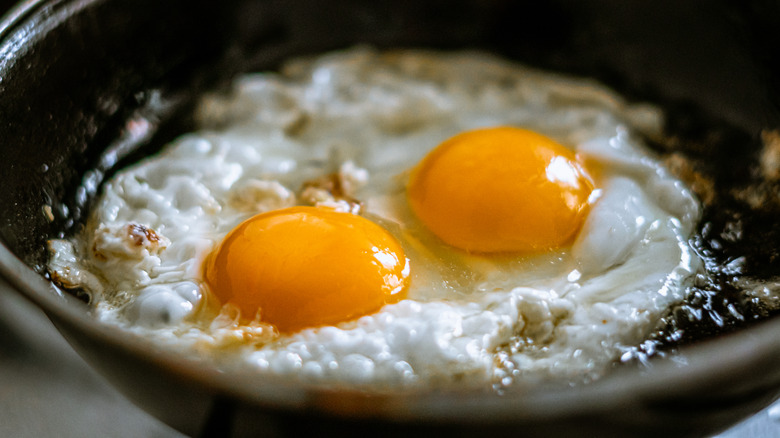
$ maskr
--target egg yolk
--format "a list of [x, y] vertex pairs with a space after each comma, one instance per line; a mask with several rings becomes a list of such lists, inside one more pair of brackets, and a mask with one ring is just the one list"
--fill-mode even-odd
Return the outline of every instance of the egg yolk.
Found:
[[372, 313], [387, 303], [397, 302], [405, 296], [409, 280], [409, 263], [398, 241], [379, 225], [354, 214], [313, 207], [291, 207], [257, 215], [240, 224], [228, 234], [220, 245], [207, 259], [204, 266], [205, 283], [222, 303], [231, 303], [239, 308], [244, 318], [254, 318], [259, 310], [261, 321], [275, 325], [280, 332], [292, 332], [305, 328], [338, 323]]
[[569, 149], [544, 136], [528, 130], [511, 127], [495, 127], [464, 132], [445, 141], [429, 153], [412, 171], [407, 189], [408, 200], [413, 211], [430, 231], [448, 244], [467, 251], [484, 253], [536, 251], [550, 249], [566, 244], [576, 235], [589, 209], [589, 197], [593, 189], [593, 182]]

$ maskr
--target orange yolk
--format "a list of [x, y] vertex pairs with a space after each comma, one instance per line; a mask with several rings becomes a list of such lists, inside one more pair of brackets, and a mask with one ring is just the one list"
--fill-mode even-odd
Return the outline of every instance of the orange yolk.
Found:
[[573, 152], [549, 138], [528, 130], [510, 127], [496, 127], [465, 132], [446, 140], [427, 155], [412, 172], [406, 193], [412, 210], [431, 232], [448, 244], [464, 250], [483, 253], [536, 251], [555, 248], [568, 243], [579, 230], [589, 209], [589, 197], [593, 189], [592, 180], [576, 160]]
[[363, 217], [316, 207], [292, 207], [256, 215], [240, 224], [227, 235], [219, 247], [207, 258], [204, 268], [205, 281], [210, 289], [222, 303], [231, 303], [239, 308], [244, 319], [252, 319], [259, 310], [260, 320], [275, 325], [280, 332], [292, 332], [305, 328], [338, 323], [372, 313], [387, 303], [397, 302], [405, 296], [410, 277], [408, 261], [399, 243], [383, 228]]

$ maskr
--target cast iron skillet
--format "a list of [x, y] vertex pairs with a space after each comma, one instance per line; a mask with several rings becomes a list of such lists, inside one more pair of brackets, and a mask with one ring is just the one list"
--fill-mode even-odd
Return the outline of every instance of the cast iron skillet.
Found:
[[[0, 26], [0, 240], [0, 272], [7, 283], [43, 309], [78, 352], [143, 408], [185, 433], [204, 436], [287, 435], [427, 435], [434, 432], [458, 436], [497, 433], [530, 436], [700, 436], [720, 430], [767, 405], [780, 394], [780, 325], [773, 309], [741, 298], [737, 280], [777, 278], [780, 242], [776, 215], [780, 209], [777, 181], [760, 172], [757, 162], [763, 135], [778, 127], [778, 41], [774, 31], [780, 20], [780, 9], [775, 2], [754, 0], [736, 5], [726, 1], [655, 2], [603, 0], [589, 2], [481, 0], [281, 1], [195, 1], [44, 0], [25, 2], [10, 12]], [[646, 366], [618, 365], [610, 376], [586, 386], [538, 388], [498, 395], [455, 388], [399, 394], [384, 394], [300, 385], [283, 379], [250, 379], [224, 374], [201, 363], [172, 355], [93, 322], [78, 294], [63, 294], [46, 279], [46, 239], [66, 235], [78, 227], [102, 179], [119, 167], [152, 152], [174, 136], [192, 129], [192, 105], [201, 91], [223, 86], [238, 72], [272, 68], [288, 56], [345, 47], [359, 42], [388, 47], [484, 48], [541, 67], [597, 77], [633, 99], [648, 100], [664, 106], [670, 116], [667, 136], [649, 140], [662, 154], [684, 156], [707, 204], [695, 246], [711, 263], [712, 278], [696, 287], [700, 314], [718, 316], [717, 309], [736, 308], [728, 324], [701, 317], [692, 324], [682, 308], [668, 317], [650, 349], [679, 350], [670, 360], [655, 356]], [[736, 189], [753, 189], [760, 202], [749, 203]], [[720, 269], [742, 256], [738, 269]]]

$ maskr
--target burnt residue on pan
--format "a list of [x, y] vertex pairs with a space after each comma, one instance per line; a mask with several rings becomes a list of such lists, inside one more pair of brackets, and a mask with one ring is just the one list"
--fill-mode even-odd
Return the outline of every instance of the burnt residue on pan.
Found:
[[642, 362], [651, 357], [673, 351], [682, 346], [730, 333], [780, 313], [780, 224], [777, 220], [780, 215], [780, 131], [766, 129], [754, 137], [724, 122], [715, 122], [690, 105], [667, 107], [667, 128], [663, 138], [645, 139], [655, 150], [664, 156], [667, 167], [695, 191], [703, 206], [703, 214], [696, 233], [691, 239], [692, 246], [704, 260], [706, 272], [698, 275], [694, 284], [689, 288], [685, 301], [671, 308], [651, 337], [631, 354], [624, 356], [623, 362]]

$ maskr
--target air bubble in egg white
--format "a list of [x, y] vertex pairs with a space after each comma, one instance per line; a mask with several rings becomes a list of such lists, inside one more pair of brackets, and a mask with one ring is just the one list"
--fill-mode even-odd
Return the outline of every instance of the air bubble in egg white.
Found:
[[160, 285], [150, 286], [141, 290], [139, 295], [128, 310], [128, 317], [138, 324], [148, 327], [156, 327], [179, 324], [185, 318], [191, 315], [195, 305], [200, 299], [200, 291], [194, 283], [186, 282], [175, 286], [167, 285]]

